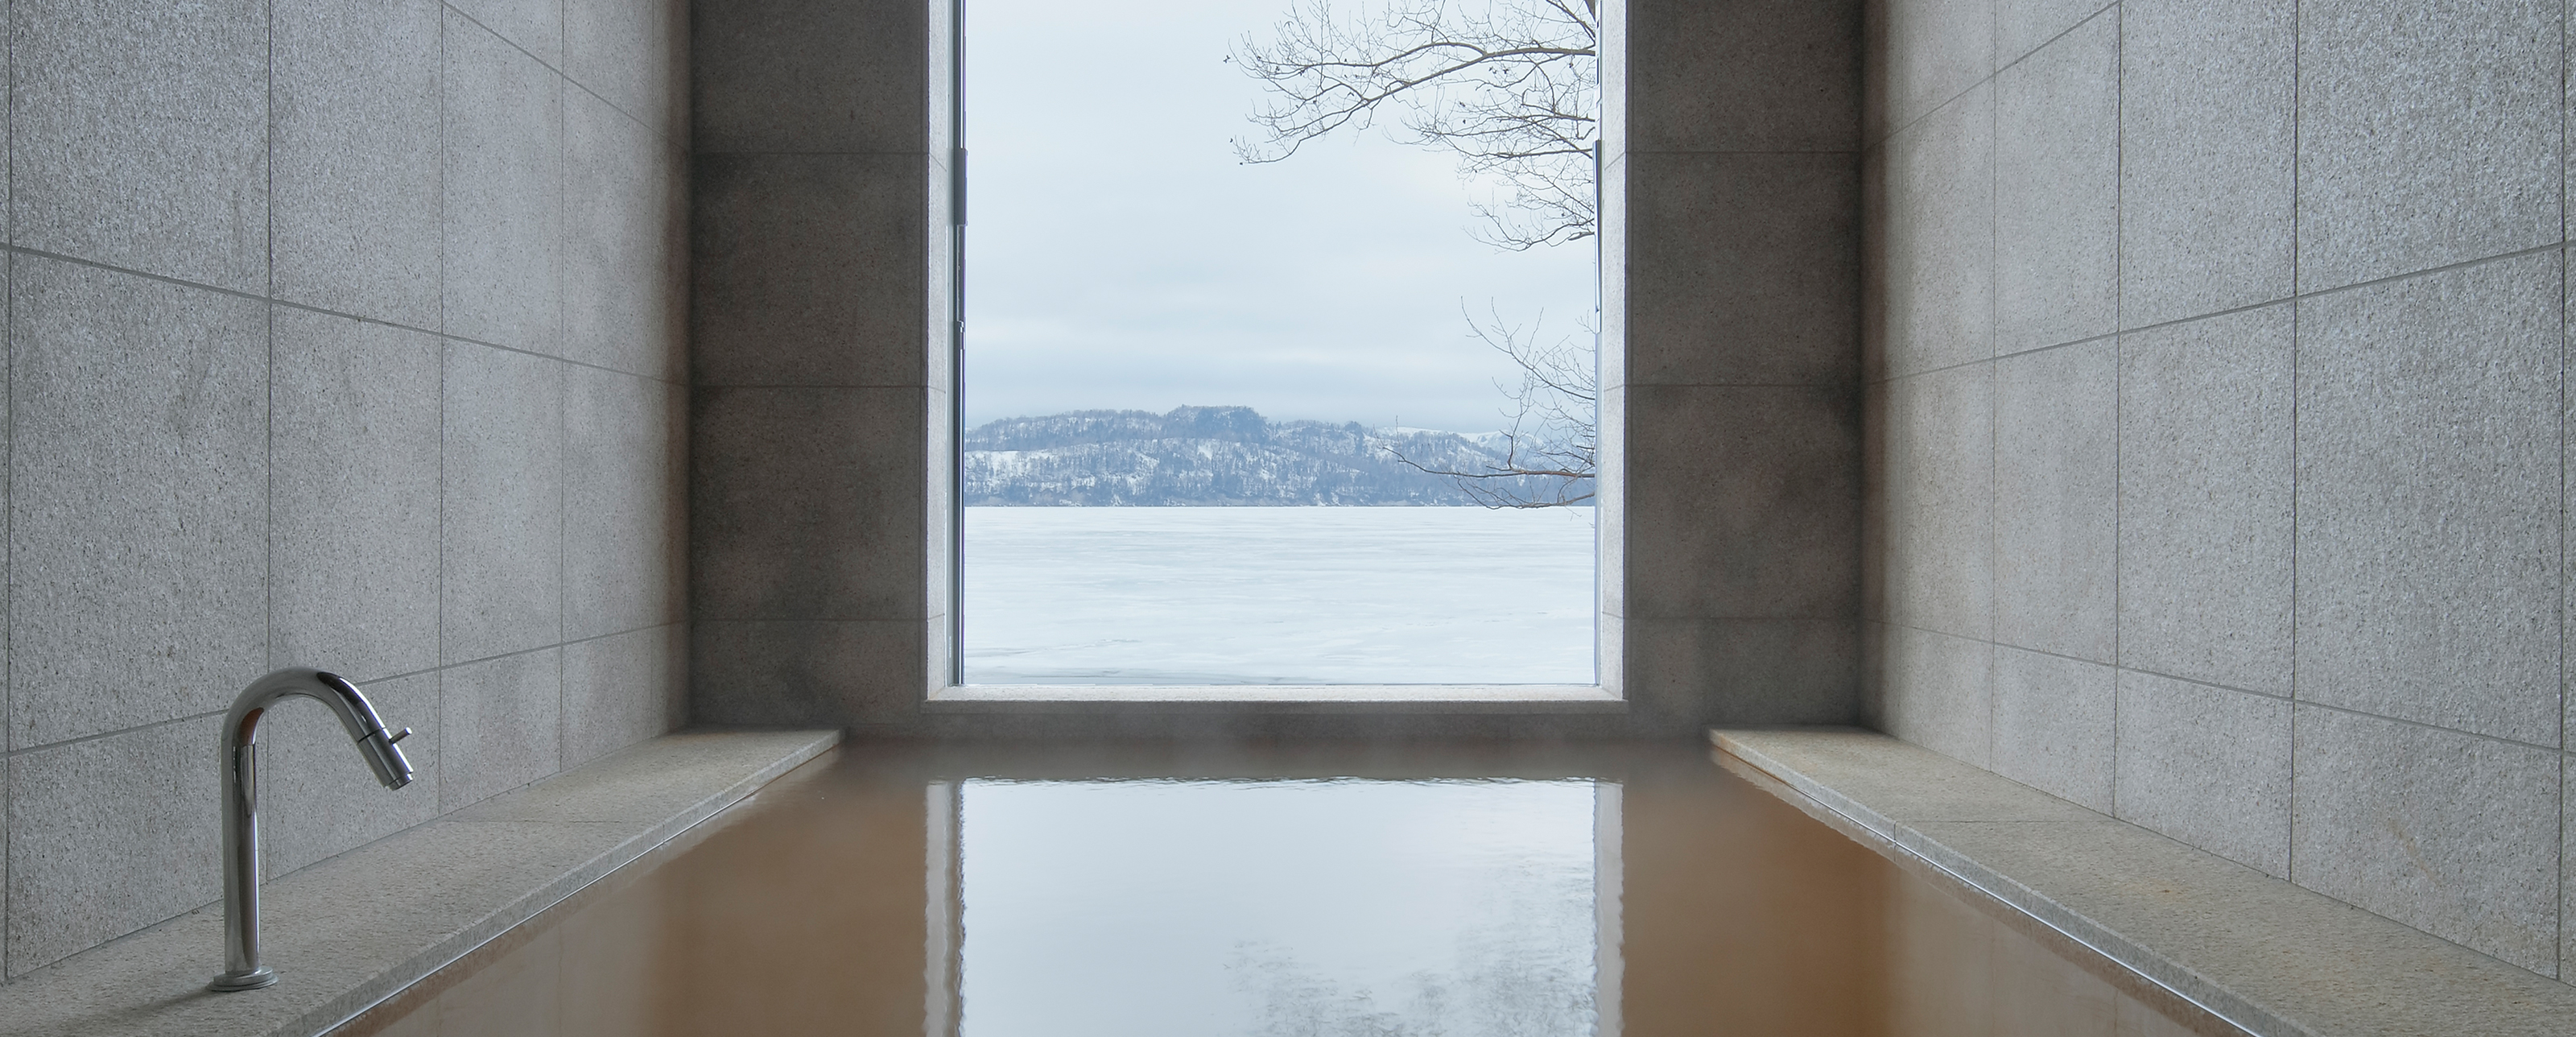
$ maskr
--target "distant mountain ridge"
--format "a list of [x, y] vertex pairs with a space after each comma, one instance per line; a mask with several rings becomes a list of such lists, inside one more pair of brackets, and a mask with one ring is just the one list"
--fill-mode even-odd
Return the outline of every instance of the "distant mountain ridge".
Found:
[[1250, 407], [1182, 407], [1161, 415], [1142, 411], [1085, 411], [993, 421], [965, 433], [963, 499], [968, 506], [1456, 506], [1474, 503], [1449, 480], [1398, 462], [1394, 452], [1430, 468], [1478, 472], [1503, 461], [1504, 438], [1499, 432], [1474, 435], [1418, 429], [1372, 430], [1358, 423], [1271, 422]]

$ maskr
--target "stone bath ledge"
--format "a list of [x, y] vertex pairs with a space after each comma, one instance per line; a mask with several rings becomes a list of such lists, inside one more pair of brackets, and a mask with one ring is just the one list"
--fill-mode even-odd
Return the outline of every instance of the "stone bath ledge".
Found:
[[1783, 785], [1793, 802], [1865, 841], [1904, 851], [2001, 900], [2165, 988], [2258, 1035], [2567, 1035], [2576, 1032], [2575, 988], [1909, 743], [1862, 729], [1712, 730], [1717, 750]]
[[203, 989], [223, 961], [222, 905], [211, 904], [30, 973], [0, 989], [0, 1036], [197, 1037], [216, 1034], [303, 1037], [327, 1030], [674, 837], [838, 743], [838, 731], [726, 731], [665, 735], [271, 880], [264, 887], [265, 956], [285, 977], [278, 986], [244, 993], [210, 994]]

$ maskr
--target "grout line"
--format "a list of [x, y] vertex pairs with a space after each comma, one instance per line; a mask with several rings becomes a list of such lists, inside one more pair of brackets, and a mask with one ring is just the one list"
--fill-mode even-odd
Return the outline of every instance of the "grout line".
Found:
[[[688, 143], [669, 131], [669, 127], [648, 122], [625, 109], [622, 105], [584, 84], [568, 70], [570, 49], [568, 22], [559, 3], [559, 35], [563, 37], [564, 57], [551, 63], [468, 13], [442, 0], [441, 7], [481, 29], [492, 37], [536, 62], [557, 78], [589, 95], [669, 144], [686, 149]], [[444, 58], [444, 49], [442, 44], [442, 63]]]
[[949, 159], [947, 155], [927, 149], [711, 149], [693, 147], [685, 150], [691, 156], [760, 158], [765, 157], [870, 157], [924, 159], [945, 168]]
[[89, 742], [111, 738], [161, 727], [224, 716], [226, 708], [163, 719], [117, 729], [100, 732], [12, 750], [7, 755], [12, 758]]
[[[556, 236], [553, 245], [557, 344], [567, 346], [571, 338], [564, 286], [570, 234], [571, 103], [569, 94], [558, 86], [556, 93]], [[557, 460], [555, 493], [557, 510], [555, 595], [556, 601], [556, 638], [559, 644], [569, 628], [566, 619], [568, 555], [568, 486], [571, 468], [570, 431], [572, 380], [569, 370], [558, 369], [555, 414]], [[555, 725], [556, 758], [552, 773], [564, 770], [568, 726], [565, 681], [565, 651], [555, 652], [557, 711]], [[567, 0], [557, 0], [558, 36], [566, 68], [571, 64]], [[561, 82], [591, 93], [563, 71]], [[602, 97], [612, 110], [622, 110]]]
[[[2110, 7], [2117, 6], [2117, 0], [2088, 13], [2083, 18], [2009, 62], [1996, 66], [1993, 71], [1902, 123], [1891, 127], [1875, 141], [1864, 142], [1859, 150], [1866, 152], [1878, 148], [1897, 135], [1917, 125], [1981, 86], [1991, 82], [2003, 72], [2016, 66], [2081, 28]], [[1994, 28], [1990, 12], [1988, 39], [1990, 49], [1995, 47]]]
[[[0, 293], [0, 381], [0, 400], [5, 400], [5, 410], [0, 410], [0, 559], [6, 559], [6, 571], [0, 571], [0, 984], [11, 978], [7, 930], [15, 915], [6, 848], [14, 812], [15, 780], [11, 749], [15, 743], [14, 598], [16, 567], [14, 525], [15, 421], [15, 254], [0, 254]], [[6, 118], [6, 182], [0, 189], [0, 217], [9, 231], [0, 239], [14, 244], [14, 164], [16, 136], [14, 114], [15, 78], [14, 0], [0, 0], [0, 31], [7, 35], [0, 43], [7, 65], [7, 91], [0, 94], [0, 118]]]
[[2300, 93], [2304, 82], [2299, 28], [2303, 14], [2298, 0], [2291, 0], [2292, 81], [2291, 128], [2292, 132], [2291, 263], [2291, 361], [2289, 374], [2290, 526], [2290, 620], [2288, 633], [2289, 693], [2287, 784], [2285, 800], [2283, 877], [2294, 881], [2298, 871], [2298, 776], [2299, 600], [2299, 414], [2300, 324], [2301, 240], [2299, 159], [2301, 142]]
[[[2000, 76], [2004, 68], [2000, 66], [1980, 84], [1988, 87], [1988, 138], [1984, 157], [1988, 167], [1988, 252], [1985, 265], [1987, 281], [1987, 325], [1983, 364], [1989, 408], [1985, 451], [1988, 468], [1986, 591], [1983, 605], [1985, 625], [1989, 635], [1985, 672], [1985, 759], [1981, 765], [1990, 770], [1995, 766], [1996, 690], [1996, 658], [1991, 639], [2000, 623], [1998, 586], [2002, 570], [2000, 461], [2000, 385], [1998, 356], [2000, 339], [2000, 175], [1997, 167], [2000, 148]], [[1995, 25], [1989, 4], [1987, 34], [1990, 51], [1994, 44]]]
[[[656, 623], [640, 627], [483, 657], [442, 664], [419, 670], [369, 677], [355, 682], [362, 685], [375, 684], [441, 674], [466, 667], [618, 637], [658, 628], [684, 625], [679, 623]], [[16, 749], [0, 754], [0, 758], [24, 755], [136, 732], [171, 724], [220, 716], [226, 711], [218, 709], [210, 711], [168, 718], [111, 730]]]
[[[2576, 242], [2560, 241], [2541, 245], [2309, 292], [2139, 326], [2108, 334], [2049, 345], [1995, 357], [2001, 359], [2084, 345], [2117, 335], [2142, 333], [2287, 304], [2385, 285], [2396, 282], [2460, 271], [2486, 264], [2506, 262], [2564, 250]], [[1985, 360], [1968, 360], [1896, 374], [1884, 374], [1870, 385], [1882, 385], [1902, 380], [1972, 366]], [[2296, 247], [2294, 242], [2292, 263], [2296, 266]]]
[[[2567, 570], [2568, 484], [2565, 471], [2568, 445], [2566, 419], [2568, 404], [2567, 370], [2568, 316], [2566, 304], [2569, 288], [2566, 253], [2562, 250], [2560, 257], [2558, 409], [2557, 413], [2559, 448], [2558, 560], [2560, 595], [2557, 611], [2559, 651], [2558, 697], [2560, 701], [2558, 740], [2560, 746], [2557, 827], [2559, 839], [2553, 848], [2558, 862], [2556, 875], [2559, 898], [2552, 905], [2558, 938], [2551, 977], [2567, 979], [2568, 920], [2564, 909], [2568, 900], [2567, 815], [2567, 731], [2568, 628], [2565, 614], [2569, 600]], [[2566, 104], [2568, 87], [2567, 20], [2562, 5], [2560, 30], [2561, 44], [2560, 79], [2560, 136], [2558, 157], [2562, 238], [2568, 225], [2566, 184], [2568, 130]]]
[[2108, 667], [2122, 673], [2130, 673], [2291, 704], [2301, 709], [2316, 709], [2356, 716], [2553, 754], [2568, 753], [2562, 747], [2473, 731], [2333, 704], [2205, 681], [2136, 667], [2117, 666], [2093, 660], [1987, 639], [1964, 636], [1938, 629], [1884, 620], [1873, 620], [1879, 625], [1910, 630], [2005, 649]]
[[[285, 300], [119, 266], [75, 256], [6, 244], [0, 251], [91, 268], [271, 305], [434, 336], [446, 341], [468, 344], [555, 361], [575, 366], [631, 376], [684, 388], [687, 383], [650, 374], [635, 372], [505, 344], [453, 334], [394, 321]], [[442, 291], [440, 324], [444, 326], [444, 295]], [[442, 237], [441, 281], [444, 282], [444, 250]]]
[[2126, 46], [2124, 9], [2113, 3], [2114, 76], [2113, 147], [2114, 157], [2112, 251], [2114, 274], [2111, 286], [2114, 313], [2112, 430], [2112, 626], [2111, 633], [2113, 668], [2109, 762], [2111, 777], [2107, 814], [2119, 816], [2119, 714], [2118, 663], [2121, 658], [2121, 577], [2124, 560], [2121, 479], [2124, 439], [2125, 393], [2123, 348], [2117, 331], [2125, 321], [2125, 72]]
[[[265, 355], [264, 387], [263, 525], [261, 543], [264, 561], [263, 668], [275, 666], [278, 656], [276, 607], [277, 603], [276, 490], [277, 435], [275, 430], [277, 365], [275, 305], [262, 305]], [[264, 43], [265, 83], [264, 143], [265, 237], [264, 244], [265, 296], [272, 301], [277, 293], [275, 224], [276, 108], [275, 44], [276, 24], [273, 0], [265, 5]]]
[[[434, 581], [436, 606], [432, 652], [433, 665], [444, 657], [447, 648], [446, 523], [449, 488], [446, 463], [448, 440], [448, 356], [453, 348], [444, 337], [439, 342], [437, 382], [438, 418], [437, 504], [434, 521], [437, 565]], [[438, 334], [443, 335], [447, 326], [448, 251], [447, 162], [450, 151], [447, 94], [449, 62], [446, 18], [441, 16], [435, 29], [439, 61], [432, 74], [436, 98], [438, 130], [438, 185], [435, 202], [440, 233], [438, 240], [437, 279]], [[431, 700], [436, 732], [433, 746], [439, 757], [429, 771], [436, 776], [451, 759], [445, 709], [446, 678], [442, 672], [433, 681]], [[445, 815], [446, 783], [441, 779], [433, 790], [432, 819]]]

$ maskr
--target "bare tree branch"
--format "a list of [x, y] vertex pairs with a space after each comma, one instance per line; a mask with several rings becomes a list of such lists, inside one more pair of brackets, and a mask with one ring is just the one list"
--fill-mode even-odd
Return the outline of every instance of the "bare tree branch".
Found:
[[1474, 205], [1485, 227], [1478, 238], [1512, 251], [1582, 240], [1597, 232], [1593, 143], [1598, 134], [1599, 84], [1597, 0], [1532, 0], [1475, 8], [1475, 0], [1306, 0], [1301, 0], [1264, 43], [1247, 36], [1232, 57], [1278, 96], [1250, 117], [1261, 135], [1234, 141], [1239, 158], [1251, 163], [1281, 162], [1309, 142], [1346, 128], [1370, 129], [1390, 102], [1402, 112], [1398, 141], [1454, 152], [1462, 175], [1488, 183], [1497, 197]]
[[[1448, 477], [1473, 500], [1488, 508], [1541, 508], [1580, 505], [1594, 498], [1598, 455], [1597, 419], [1598, 379], [1590, 326], [1542, 345], [1543, 315], [1525, 327], [1507, 324], [1490, 304], [1487, 320], [1462, 311], [1478, 339], [1510, 358], [1522, 371], [1519, 386], [1496, 385], [1514, 402], [1506, 413], [1504, 459], [1473, 471], [1428, 467], [1405, 456], [1391, 444], [1384, 447], [1395, 460], [1426, 473]], [[1541, 482], [1538, 490], [1528, 488], [1533, 477]]]
[[[1599, 221], [1596, 160], [1600, 104], [1598, 0], [1297, 0], [1266, 43], [1247, 36], [1232, 57], [1276, 96], [1250, 117], [1261, 135], [1233, 142], [1246, 163], [1281, 162], [1310, 142], [1342, 130], [1371, 128], [1389, 110], [1402, 113], [1395, 140], [1454, 153], [1462, 176], [1488, 194], [1469, 203], [1482, 224], [1478, 239], [1516, 252], [1595, 237]], [[1593, 499], [1597, 461], [1597, 374], [1591, 326], [1549, 342], [1541, 336], [1544, 314], [1525, 327], [1511, 324], [1490, 304], [1487, 320], [1464, 313], [1475, 336], [1513, 361], [1522, 374], [1519, 386], [1496, 385], [1510, 401], [1503, 459], [1471, 471], [1426, 466], [1383, 443], [1396, 461], [1451, 480], [1479, 504], [1500, 509], [1580, 505]]]

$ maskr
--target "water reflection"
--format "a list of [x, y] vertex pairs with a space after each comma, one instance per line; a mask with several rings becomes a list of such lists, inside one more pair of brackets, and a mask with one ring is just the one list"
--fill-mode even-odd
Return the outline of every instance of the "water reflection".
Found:
[[1581, 1035], [1594, 1033], [1596, 803], [1616, 809], [1615, 787], [1587, 781], [1339, 781], [1236, 782], [966, 782], [960, 790], [963, 928], [962, 1032], [967, 1037], [1371, 1034]]
[[1909, 858], [1882, 856], [1687, 747], [1314, 746], [1259, 749], [1178, 744], [914, 747], [860, 744], [799, 771], [748, 803], [418, 986], [342, 1031], [413, 1036], [818, 1034], [956, 1037], [1189, 1034], [1193, 1037], [1655, 1037], [1711, 1034], [2152, 1037], [2236, 1032], [1982, 896], [1967, 895]]

